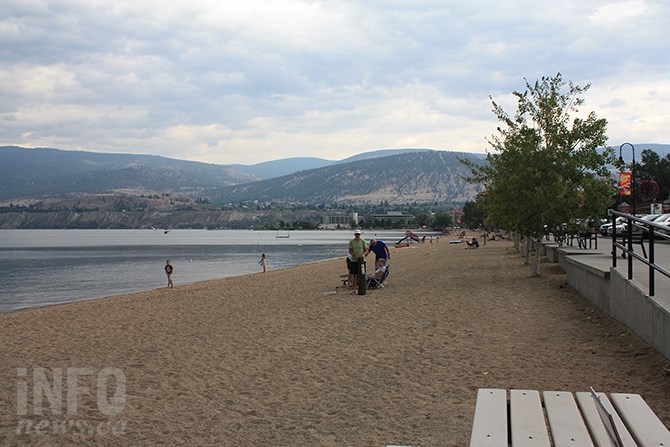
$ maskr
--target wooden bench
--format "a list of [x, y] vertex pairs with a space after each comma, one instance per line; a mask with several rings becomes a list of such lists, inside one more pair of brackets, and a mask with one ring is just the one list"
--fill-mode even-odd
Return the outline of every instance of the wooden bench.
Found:
[[[570, 392], [521, 390], [487, 389], [479, 389], [471, 435], [470, 447], [525, 447], [560, 447], [564, 446], [581, 447], [623, 446], [627, 447], [670, 446], [670, 433], [639, 394], [610, 393], [609, 397], [603, 393], [596, 393], [606, 412], [606, 418], [591, 392], [579, 392], [574, 395]], [[613, 423], [616, 433], [607, 433]], [[617, 435], [620, 439], [620, 444], [611, 439]]]

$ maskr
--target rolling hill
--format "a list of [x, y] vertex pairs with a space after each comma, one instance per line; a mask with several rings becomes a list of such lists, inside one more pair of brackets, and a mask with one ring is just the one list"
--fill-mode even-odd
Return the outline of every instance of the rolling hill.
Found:
[[254, 175], [238, 171], [228, 166], [178, 160], [151, 155], [112, 154], [78, 151], [67, 151], [48, 148], [28, 149], [12, 146], [0, 147], [0, 201], [18, 197], [50, 197], [71, 193], [100, 193], [124, 189], [139, 190], [150, 192], [166, 192], [222, 186], [259, 180]]
[[[213, 203], [224, 203], [245, 201], [290, 202], [309, 204], [332, 202], [371, 203], [386, 201], [390, 203], [463, 201], [474, 197], [478, 189], [462, 180], [462, 176], [468, 173], [458, 158], [484, 159], [481, 155], [429, 150], [406, 149], [371, 151], [337, 162], [315, 158], [285, 159], [250, 166], [234, 165], [217, 165], [171, 159], [157, 156], [124, 154], [111, 154], [53, 149], [26, 149], [10, 146], [0, 147], [0, 199], [5, 201], [17, 198], [51, 198], [74, 194], [126, 193], [132, 191], [138, 193], [177, 193]], [[289, 172], [281, 176], [259, 180], [262, 176]], [[310, 169], [299, 170], [303, 166], [314, 166]]]
[[428, 150], [339, 163], [321, 168], [302, 171], [279, 177], [250, 183], [231, 186], [203, 192], [207, 199], [215, 203], [226, 203], [252, 200], [262, 202], [274, 201], [318, 204], [337, 202], [356, 204], [378, 203], [384, 201], [391, 203], [428, 202], [462, 202], [472, 199], [480, 189], [475, 185], [469, 184], [462, 178], [470, 172], [459, 160], [463, 158], [483, 162], [483, 156], [471, 154]]

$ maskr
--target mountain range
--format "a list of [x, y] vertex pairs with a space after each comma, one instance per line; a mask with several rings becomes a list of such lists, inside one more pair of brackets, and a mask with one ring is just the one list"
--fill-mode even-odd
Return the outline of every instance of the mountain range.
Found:
[[127, 192], [156, 194], [177, 193], [213, 203], [224, 203], [245, 201], [294, 202], [307, 204], [336, 202], [357, 203], [372, 203], [384, 200], [390, 203], [463, 201], [472, 198], [477, 192], [475, 185], [468, 184], [461, 178], [469, 172], [458, 159], [463, 158], [482, 161], [483, 155], [419, 149], [398, 149], [367, 152], [339, 161], [334, 161], [311, 157], [290, 158], [250, 165], [219, 165], [173, 159], [152, 155], [111, 154], [43, 148], [29, 149], [12, 146], [0, 147], [0, 202], [23, 198], [45, 198], [62, 197], [69, 194], [95, 194], [115, 192]]
[[[341, 203], [346, 204], [373, 204], [383, 202], [391, 204], [436, 202], [443, 203], [463, 202], [473, 198], [482, 189], [463, 180], [470, 173], [460, 160], [466, 159], [484, 163], [484, 155], [467, 153], [410, 148], [402, 149], [384, 149], [362, 153], [342, 160], [329, 160], [313, 157], [294, 157], [247, 165], [236, 164], [222, 165], [180, 160], [150, 155], [114, 154], [44, 148], [29, 149], [13, 146], [0, 147], [0, 207], [18, 199], [39, 199], [62, 198], [69, 195], [114, 194], [179, 194], [198, 201], [220, 204], [245, 202], [315, 204]], [[670, 144], [635, 144], [636, 160], [640, 162], [642, 150], [651, 149], [663, 157], [670, 155]], [[625, 160], [631, 161], [631, 147], [613, 146], [617, 156], [621, 152]]]
[[282, 176], [259, 181], [218, 188], [207, 192], [212, 202], [225, 203], [253, 200], [264, 202], [278, 201], [315, 204], [339, 202], [354, 204], [366, 204], [384, 202], [393, 204], [417, 202], [463, 202], [473, 198], [482, 189], [463, 180], [470, 172], [459, 160], [466, 159], [483, 163], [483, 156], [472, 154], [442, 151], [423, 150], [403, 152], [392, 155], [373, 157], [365, 156], [323, 167], [296, 172]]

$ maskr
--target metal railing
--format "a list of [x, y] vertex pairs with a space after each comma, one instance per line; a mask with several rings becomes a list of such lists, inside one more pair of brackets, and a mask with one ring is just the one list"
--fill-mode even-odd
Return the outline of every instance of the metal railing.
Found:
[[[612, 267], [617, 268], [617, 249], [621, 250], [628, 263], [628, 280], [633, 280], [633, 262], [635, 258], [648, 266], [649, 293], [650, 297], [655, 295], [655, 273], [658, 272], [670, 279], [670, 271], [655, 263], [655, 245], [657, 238], [666, 240], [670, 239], [668, 232], [670, 232], [670, 227], [665, 225], [657, 224], [651, 221], [627, 214], [622, 213], [615, 211], [611, 211], [612, 235]], [[617, 238], [619, 235], [616, 229], [617, 225], [616, 220], [618, 216], [625, 220], [625, 230], [621, 232], [622, 240], [620, 243]], [[633, 243], [638, 237], [643, 256], [635, 252]], [[643, 245], [645, 239], [648, 239], [649, 250], [647, 255]]]

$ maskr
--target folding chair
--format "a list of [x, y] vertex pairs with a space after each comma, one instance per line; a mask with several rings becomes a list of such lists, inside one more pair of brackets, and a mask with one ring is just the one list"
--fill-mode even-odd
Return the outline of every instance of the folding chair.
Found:
[[375, 278], [374, 276], [370, 276], [368, 279], [368, 283], [367, 287], [368, 289], [385, 288], [384, 281], [385, 283], [386, 279], [390, 273], [390, 265], [387, 264], [386, 267], [385, 271], [382, 277], [380, 278]]

